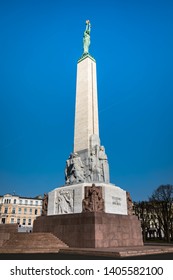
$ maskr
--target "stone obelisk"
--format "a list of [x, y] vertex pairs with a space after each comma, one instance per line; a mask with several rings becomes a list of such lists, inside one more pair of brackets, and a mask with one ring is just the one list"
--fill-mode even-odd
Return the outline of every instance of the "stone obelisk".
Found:
[[86, 54], [78, 61], [77, 70], [76, 96], [75, 120], [74, 146], [74, 152], [82, 151], [83, 150], [90, 149], [90, 139], [92, 135], [96, 135], [99, 140], [99, 131], [98, 112], [97, 89], [96, 67], [96, 63], [94, 59], [88, 54]]
[[127, 202], [130, 198], [126, 191], [114, 185], [109, 182], [109, 168], [107, 156], [104, 147], [100, 145], [99, 130], [97, 92], [96, 63], [95, 59], [89, 54], [90, 38], [91, 27], [89, 21], [86, 21], [86, 27], [83, 38], [83, 52], [82, 57], [78, 60], [77, 69], [76, 99], [75, 118], [74, 141], [74, 150], [70, 155], [66, 162], [65, 175], [65, 185], [55, 189], [48, 194], [48, 211], [47, 216], [38, 217], [34, 225], [34, 231], [38, 232], [43, 231], [52, 232], [61, 239], [68, 245], [72, 247], [107, 247], [142, 245], [142, 238], [140, 224], [136, 216], [130, 215], [129, 207], [127, 207]]

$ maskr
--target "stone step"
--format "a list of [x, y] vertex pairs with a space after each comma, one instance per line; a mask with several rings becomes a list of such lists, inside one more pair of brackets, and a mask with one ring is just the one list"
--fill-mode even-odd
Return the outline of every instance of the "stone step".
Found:
[[5, 241], [2, 245], [0, 249], [0, 253], [17, 253], [24, 252], [22, 253], [29, 252], [58, 252], [60, 248], [67, 248], [68, 246], [61, 240], [55, 236], [51, 233], [14, 233], [10, 235], [10, 239]]
[[0, 248], [0, 254], [17, 253], [58, 253], [60, 249], [61, 248], [57, 248], [51, 247], [53, 248], [34, 248], [36, 249], [32, 248]]
[[0, 233], [8, 233], [17, 232], [18, 230], [18, 225], [16, 224], [0, 224]]
[[55, 248], [57, 249], [67, 247], [63, 244], [60, 243], [56, 244], [45, 244], [47, 245], [39, 244], [28, 245], [22, 244], [17, 244], [17, 247], [16, 244], [12, 245], [6, 244], [7, 245], [2, 244], [1, 248], [11, 249], [16, 248], [26, 248], [24, 249], [31, 248]]
[[10, 233], [7, 233], [3, 232], [5, 233], [0, 232], [0, 248], [10, 237]]

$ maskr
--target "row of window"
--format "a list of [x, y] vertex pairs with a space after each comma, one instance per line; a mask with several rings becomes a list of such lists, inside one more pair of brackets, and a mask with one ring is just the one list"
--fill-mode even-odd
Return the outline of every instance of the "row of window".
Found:
[[[38, 209], [34, 209], [30, 208], [31, 209], [25, 208], [24, 209], [24, 214], [27, 214], [29, 211], [29, 214], [33, 214], [33, 210], [34, 210], [34, 214], [37, 215], [38, 213]], [[4, 212], [4, 214], [8, 214], [9, 212], [9, 208], [7, 207], [5, 207]], [[16, 208], [12, 208], [12, 212], [10, 213], [15, 214], [16, 214], [17, 210], [16, 212]], [[18, 214], [21, 214], [22, 212], [22, 208], [18, 208]]]
[[[19, 204], [30, 205], [28, 204], [33, 205], [35, 205], [33, 204], [38, 205], [38, 201], [29, 200], [31, 201], [25, 200], [25, 201], [20, 199], [19, 202]], [[12, 200], [10, 199], [5, 199], [4, 202], [4, 204], [8, 204], [12, 203]], [[14, 198], [13, 204], [16, 204], [17, 202], [16, 198], [15, 200]]]
[[[29, 219], [24, 218], [22, 219], [18, 218], [17, 220], [17, 224], [20, 225], [31, 225], [32, 221], [30, 217]], [[13, 218], [11, 218], [11, 223], [15, 223], [15, 219]]]
[[[5, 199], [4, 202], [6, 204], [10, 204], [11, 203], [11, 199]], [[16, 204], [16, 198], [14, 201], [14, 204]]]

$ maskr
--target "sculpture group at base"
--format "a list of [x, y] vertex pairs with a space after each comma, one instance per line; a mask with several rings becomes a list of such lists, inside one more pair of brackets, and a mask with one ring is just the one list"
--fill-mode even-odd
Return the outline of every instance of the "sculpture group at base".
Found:
[[65, 180], [67, 185], [86, 182], [102, 182], [109, 183], [109, 169], [107, 155], [105, 154], [105, 150], [103, 146], [100, 146], [100, 142], [97, 136], [93, 134], [90, 138], [90, 149], [86, 152], [85, 150], [84, 152], [80, 151], [77, 153], [71, 153], [68, 160], [66, 161], [65, 176]]

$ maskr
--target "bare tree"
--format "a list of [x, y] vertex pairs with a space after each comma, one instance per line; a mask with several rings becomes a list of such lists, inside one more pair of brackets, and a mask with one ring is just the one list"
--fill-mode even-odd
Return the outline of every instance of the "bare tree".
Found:
[[151, 222], [153, 221], [153, 217], [155, 217], [155, 215], [152, 203], [151, 203], [147, 201], [144, 201], [140, 202], [134, 202], [133, 205], [134, 214], [137, 216], [141, 223], [141, 224], [143, 239], [144, 243], [146, 241], [147, 237], [151, 235]]
[[157, 188], [153, 193], [149, 200], [155, 210], [155, 213], [157, 213], [157, 217], [160, 229], [162, 228], [164, 233], [165, 240], [168, 242], [170, 242], [170, 238], [172, 238], [173, 236], [172, 228], [173, 216], [173, 185], [167, 184], [169, 185], [162, 185]]

